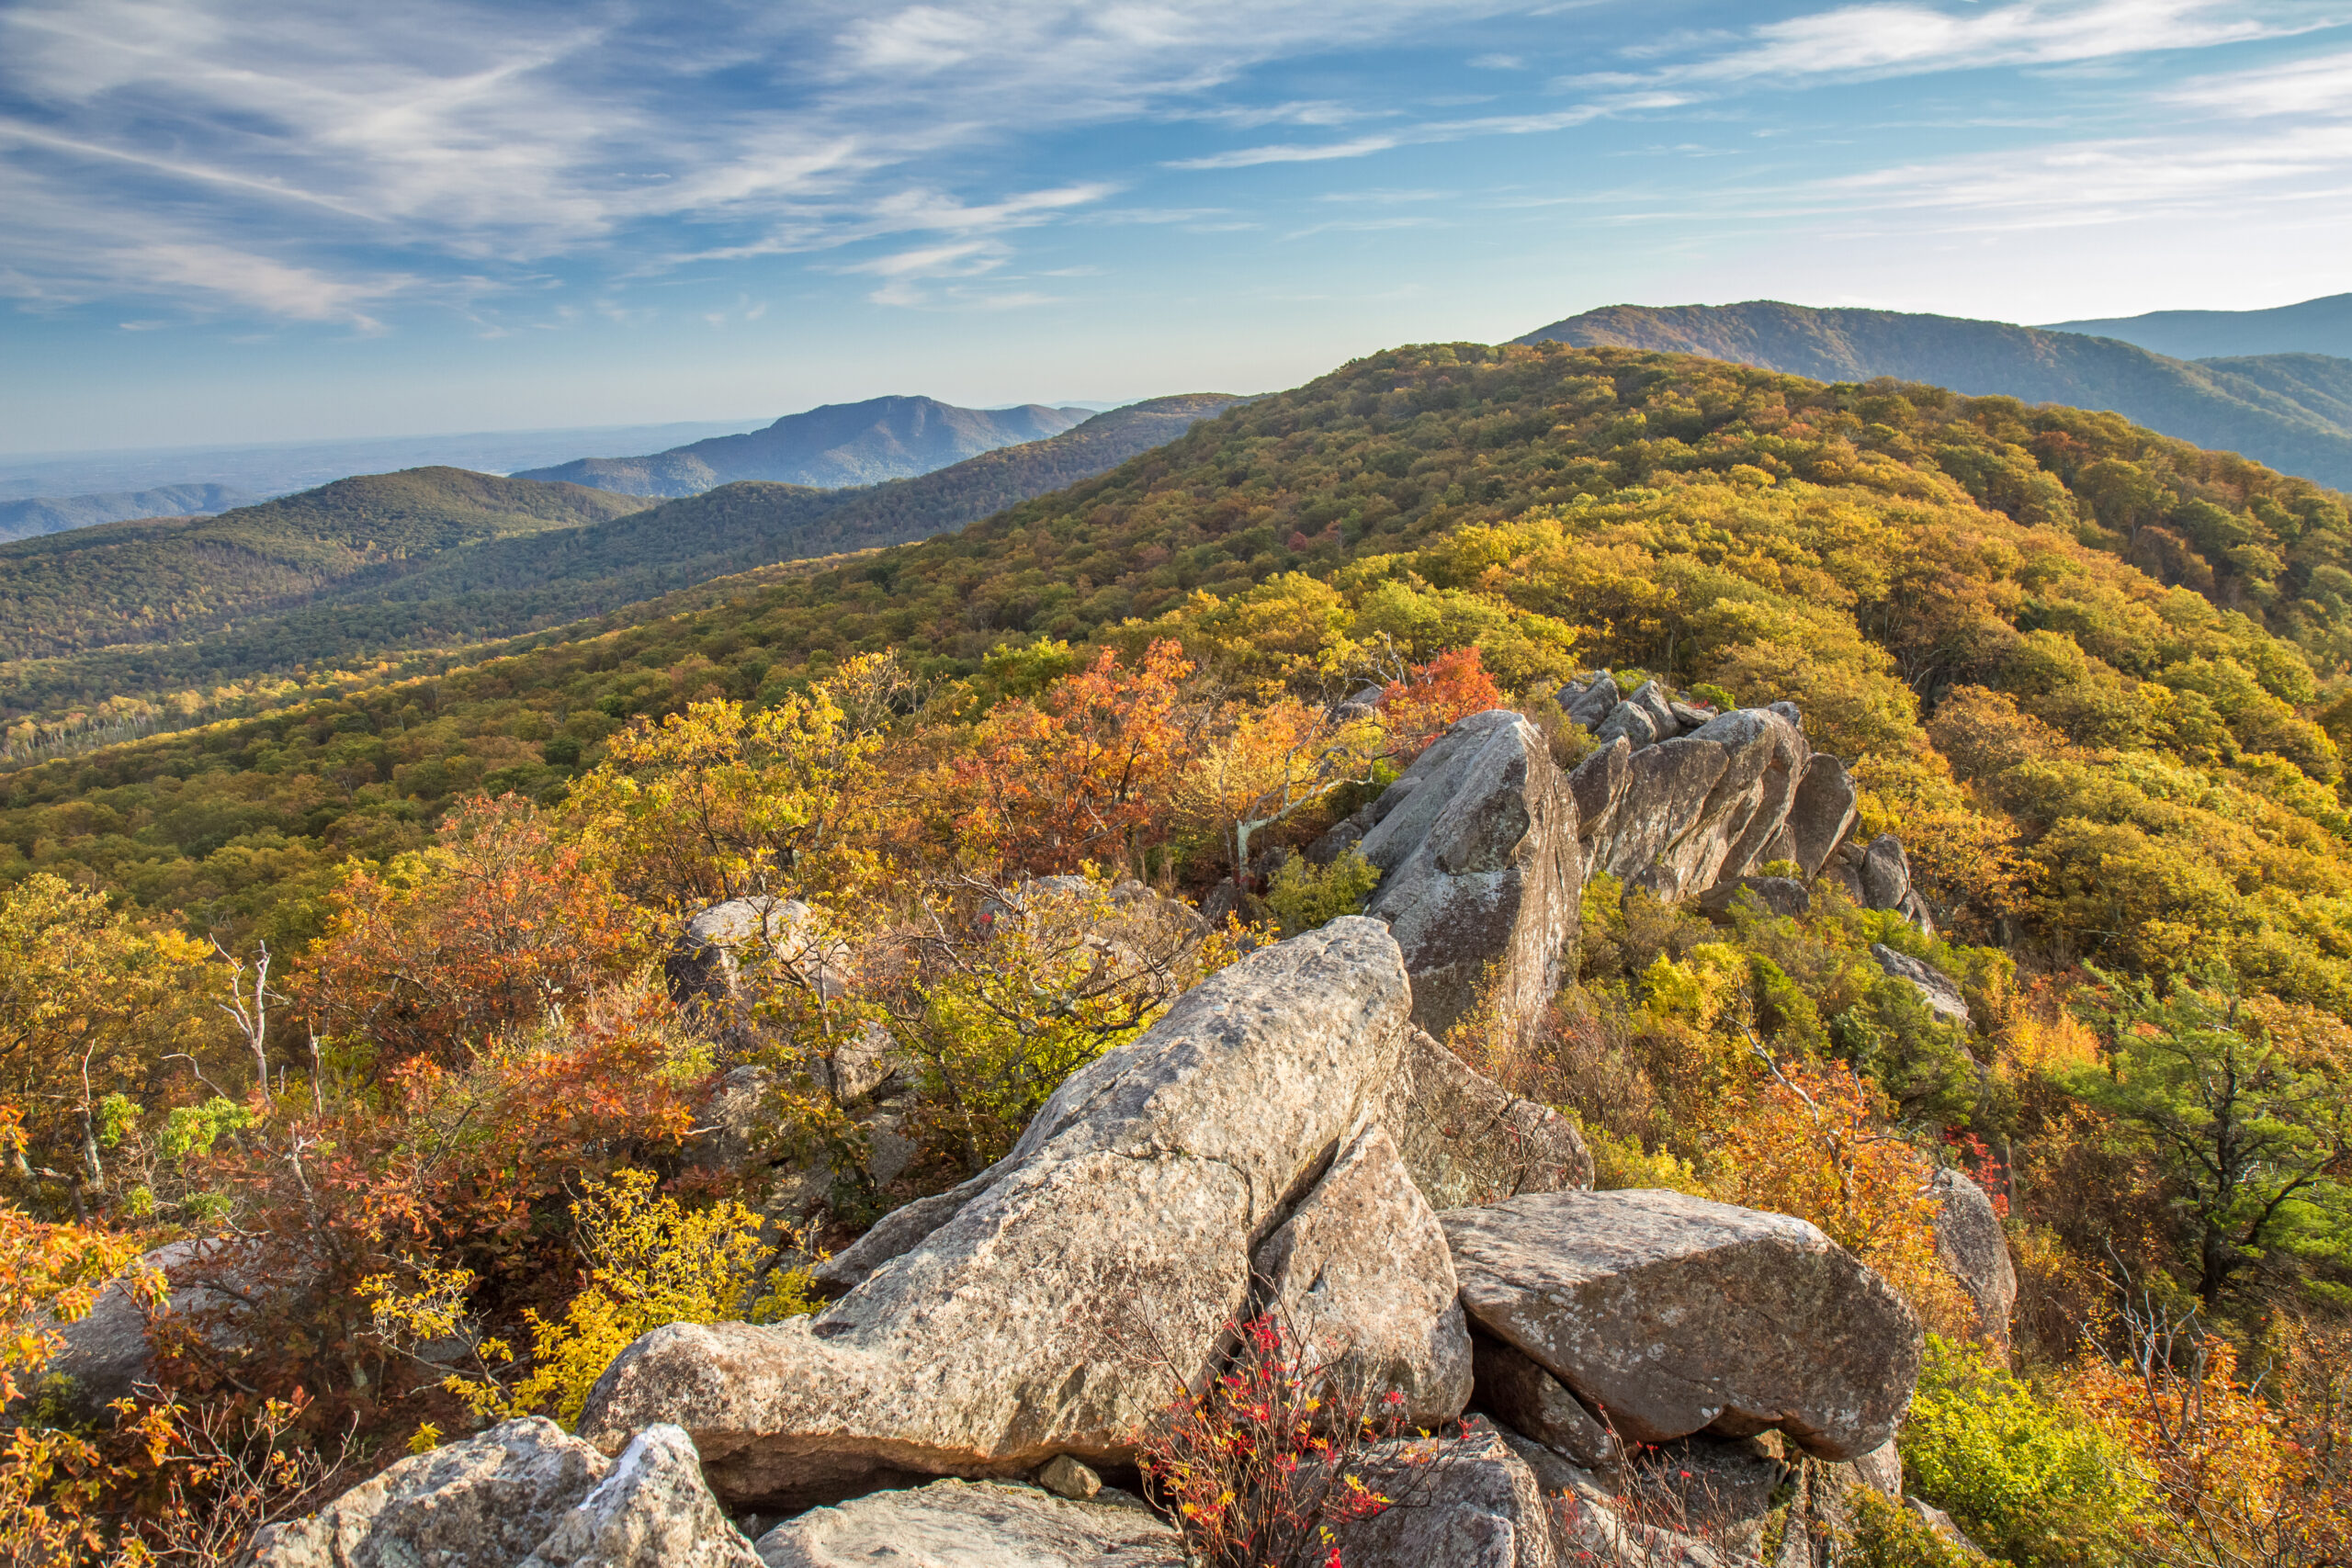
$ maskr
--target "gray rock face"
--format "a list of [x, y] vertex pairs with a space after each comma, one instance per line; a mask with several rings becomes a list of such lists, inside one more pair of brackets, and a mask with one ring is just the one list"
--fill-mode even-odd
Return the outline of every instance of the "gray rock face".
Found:
[[1752, 1558], [1758, 1549], [1775, 1495], [1791, 1469], [1756, 1438], [1727, 1439], [1700, 1436], [1681, 1439], [1647, 1451], [1634, 1467], [1629, 1488], [1645, 1500], [1644, 1513], [1675, 1533], [1703, 1541], [1719, 1553]]
[[1883, 972], [1892, 977], [1904, 980], [1915, 987], [1928, 1009], [1939, 1016], [1966, 1026], [1972, 1019], [1964, 998], [1956, 985], [1939, 970], [1881, 943], [1872, 943], [1870, 952]]
[[1770, 709], [1742, 709], [1714, 716], [1696, 730], [1631, 754], [1622, 788], [1602, 770], [1578, 793], [1611, 796], [1614, 802], [1588, 838], [1588, 864], [1671, 903], [1745, 874], [1781, 835], [1791, 798], [1811, 752], [1801, 731], [1787, 716]]
[[605, 1372], [583, 1410], [581, 1434], [607, 1450], [651, 1422], [673, 1421], [693, 1435], [712, 1486], [728, 1503], [792, 1506], [854, 1495], [889, 1473], [1001, 1475], [1026, 1472], [1058, 1452], [1116, 1460], [1163, 1395], [1166, 1376], [1140, 1348], [1151, 1344], [1183, 1367], [1208, 1367], [1225, 1322], [1245, 1304], [1250, 1258], [1361, 1123], [1375, 1089], [1395, 1074], [1409, 1036], [1408, 985], [1398, 947], [1381, 923], [1354, 916], [1250, 955], [1185, 995], [1148, 1033], [1076, 1073], [1046, 1103], [1007, 1159], [899, 1233], [904, 1245], [822, 1314], [775, 1325], [671, 1325], [640, 1338]]
[[1858, 812], [1858, 792], [1842, 760], [1821, 752], [1808, 760], [1793, 795], [1786, 820], [1787, 857], [1797, 863], [1806, 881], [1817, 876], [1832, 851], [1848, 836]]
[[1670, 738], [1679, 734], [1683, 727], [1673, 713], [1671, 692], [1660, 682], [1654, 678], [1645, 682], [1625, 700], [1649, 718], [1654, 732], [1661, 739]]
[[1564, 952], [1577, 937], [1580, 881], [1575, 803], [1541, 733], [1515, 713], [1495, 710], [1464, 718], [1427, 750], [1391, 790], [1405, 792], [1364, 836], [1357, 849], [1384, 875], [1366, 912], [1394, 930], [1412, 981], [1414, 1022], [1440, 1038], [1470, 1007], [1483, 986], [1494, 987], [1500, 1028], [1514, 1032], [1532, 1028], [1556, 988]]
[[1609, 1432], [1565, 1385], [1528, 1357], [1507, 1343], [1482, 1334], [1473, 1337], [1473, 1355], [1476, 1403], [1503, 1425], [1589, 1472], [1612, 1469], [1620, 1460], [1619, 1447]]
[[1415, 1031], [1394, 1077], [1375, 1090], [1374, 1115], [1386, 1128], [1413, 1179], [1434, 1210], [1476, 1206], [1521, 1193], [1589, 1188], [1593, 1158], [1575, 1125], [1548, 1107], [1512, 1094], [1472, 1068], [1424, 1032]]
[[1185, 1560], [1178, 1534], [1136, 1499], [1072, 1501], [1027, 1486], [947, 1479], [914, 1489], [870, 1493], [841, 1506], [814, 1508], [770, 1530], [758, 1541], [758, 1557], [766, 1568], [1181, 1568]]
[[1577, 807], [1579, 838], [1586, 842], [1607, 842], [1613, 828], [1616, 809], [1630, 782], [1632, 750], [1631, 744], [1621, 737], [1596, 750], [1579, 762], [1570, 774], [1570, 791]]
[[1623, 1438], [1653, 1444], [1701, 1432], [1738, 1438], [1776, 1427], [1818, 1456], [1838, 1461], [1866, 1453], [1890, 1438], [1918, 1375], [1923, 1338], [1916, 1315], [1884, 1281], [1804, 1222], [1659, 1190], [1535, 1195], [1440, 1216], [1453, 1247], [1464, 1305], [1476, 1328], [1511, 1344], [1608, 1416]]
[[1563, 687], [1556, 698], [1569, 720], [1590, 729], [1603, 720], [1622, 699], [1623, 694], [1612, 675], [1605, 671], [1589, 671], [1578, 681]]
[[520, 1568], [752, 1568], [760, 1562], [750, 1543], [720, 1512], [702, 1477], [697, 1454], [688, 1436], [675, 1427], [657, 1425], [634, 1438], [601, 1482], [560, 1521]]
[[1934, 1225], [1938, 1256], [1963, 1285], [1975, 1307], [1980, 1334], [2006, 1358], [2009, 1350], [2011, 1319], [2018, 1292], [2018, 1279], [2000, 1220], [1989, 1194], [1965, 1173], [1948, 1168], [1938, 1171], [1929, 1191], [1938, 1203]]
[[1409, 1454], [1430, 1451], [1430, 1446], [1403, 1442], [1378, 1446], [1351, 1459], [1350, 1469], [1363, 1475], [1367, 1485], [1396, 1500], [1396, 1506], [1372, 1518], [1340, 1526], [1335, 1531], [1342, 1561], [1351, 1568], [1550, 1568], [1560, 1562], [1555, 1548], [1551, 1511], [1530, 1468], [1489, 1424], [1473, 1421], [1463, 1438], [1442, 1443], [1444, 1457], [1437, 1467], [1414, 1462]]
[[1445, 1236], [1385, 1132], [1375, 1124], [1356, 1135], [1304, 1201], [1256, 1253], [1253, 1270], [1309, 1365], [1329, 1365], [1340, 1388], [1398, 1389], [1407, 1395], [1406, 1418], [1416, 1427], [1433, 1427], [1460, 1414], [1471, 1393], [1470, 1348]]
[[334, 1500], [310, 1517], [266, 1531], [254, 1544], [256, 1568], [749, 1568], [756, 1561], [747, 1541], [721, 1517], [701, 1477], [692, 1443], [675, 1427], [656, 1427], [637, 1437], [616, 1462], [542, 1417], [505, 1422], [479, 1436], [406, 1459]]

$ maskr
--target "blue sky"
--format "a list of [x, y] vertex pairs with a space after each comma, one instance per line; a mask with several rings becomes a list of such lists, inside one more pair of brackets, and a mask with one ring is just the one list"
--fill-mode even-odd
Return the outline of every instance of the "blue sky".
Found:
[[371, 0], [362, 6], [254, 0], [0, 0], [0, 452], [776, 415], [817, 403], [906, 390], [980, 405], [1280, 388], [1400, 341], [1504, 339], [1594, 305], [1781, 299], [2041, 321], [2177, 307], [2260, 308], [2352, 287], [2352, 0], [1910, 0], [1892, 4], [1586, 0], [1536, 6], [1396, 0], [937, 0], [933, 3]]

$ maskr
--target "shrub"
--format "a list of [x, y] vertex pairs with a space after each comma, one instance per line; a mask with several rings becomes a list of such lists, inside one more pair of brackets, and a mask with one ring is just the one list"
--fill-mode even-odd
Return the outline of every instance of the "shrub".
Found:
[[1380, 872], [1351, 848], [1326, 866], [1316, 868], [1295, 854], [1285, 860], [1275, 873], [1264, 900], [1287, 938], [1320, 928], [1335, 918], [1358, 912], [1380, 879]]
[[1991, 1553], [2024, 1568], [2072, 1568], [2130, 1562], [2134, 1539], [2154, 1522], [2154, 1503], [2144, 1471], [2108, 1429], [2066, 1403], [2040, 1394], [2000, 1368], [1983, 1348], [1929, 1336], [1923, 1372], [1900, 1439], [1909, 1487], [1951, 1514], [1962, 1530]]

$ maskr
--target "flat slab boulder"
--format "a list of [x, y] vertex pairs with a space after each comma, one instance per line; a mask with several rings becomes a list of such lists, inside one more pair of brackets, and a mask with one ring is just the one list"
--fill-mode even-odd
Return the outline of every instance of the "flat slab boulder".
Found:
[[1413, 1021], [1439, 1038], [1471, 1008], [1483, 987], [1492, 987], [1500, 1028], [1510, 1033], [1532, 1028], [1558, 987], [1563, 956], [1577, 936], [1581, 879], [1575, 800], [1540, 731], [1514, 712], [1494, 710], [1463, 718], [1430, 747], [1382, 797], [1397, 796], [1360, 840], [1356, 850], [1383, 874], [1366, 912], [1394, 931], [1413, 984]]
[[1062, 1451], [1093, 1461], [1129, 1458], [1133, 1435], [1164, 1399], [1167, 1372], [1150, 1364], [1157, 1354], [1205, 1371], [1228, 1319], [1247, 1304], [1251, 1257], [1366, 1121], [1374, 1090], [1395, 1075], [1408, 1040], [1410, 995], [1398, 946], [1380, 922], [1354, 916], [1251, 954], [1185, 995], [1152, 1030], [1073, 1075], [1046, 1103], [1006, 1160], [892, 1233], [890, 1256], [866, 1255], [862, 1280], [822, 1314], [774, 1325], [674, 1324], [650, 1333], [617, 1358], [589, 1396], [579, 1430], [607, 1450], [647, 1424], [673, 1421], [693, 1435], [712, 1486], [730, 1506], [802, 1506], [871, 1491], [881, 1478], [944, 1473], [977, 1478], [1023, 1473]]
[[1521, 1193], [1589, 1188], [1593, 1174], [1592, 1157], [1576, 1126], [1549, 1107], [1510, 1093], [1464, 1063], [1425, 1032], [1416, 1032], [1408, 1043], [1398, 1070], [1380, 1090], [1373, 1114], [1387, 1129], [1416, 1184], [1436, 1210], [1475, 1206]]
[[1030, 1486], [950, 1479], [912, 1489], [876, 1492], [838, 1506], [814, 1508], [768, 1531], [758, 1542], [758, 1557], [766, 1568], [1182, 1568], [1185, 1559], [1179, 1534], [1136, 1500], [1106, 1492], [1088, 1502], [1066, 1499]]
[[1375, 1124], [1356, 1136], [1295, 1211], [1260, 1248], [1253, 1261], [1255, 1274], [1308, 1365], [1329, 1365], [1340, 1385], [1400, 1390], [1406, 1396], [1406, 1420], [1428, 1427], [1458, 1416], [1468, 1401], [1472, 1378], [1470, 1346], [1445, 1235], [1385, 1131]]
[[751, 1544], [722, 1516], [702, 1479], [690, 1439], [675, 1427], [655, 1427], [637, 1436], [616, 1461], [539, 1417], [505, 1422], [479, 1436], [403, 1460], [302, 1519], [267, 1529], [255, 1538], [251, 1562], [258, 1568], [757, 1568]]
[[1876, 1449], [1892, 1436], [1917, 1378], [1923, 1340], [1917, 1316], [1883, 1280], [1807, 1223], [1664, 1190], [1539, 1194], [1442, 1214], [1473, 1325], [1513, 1346], [1606, 1416], [1623, 1438], [1655, 1444], [1702, 1432], [1738, 1438], [1777, 1427], [1817, 1457], [1847, 1461]]

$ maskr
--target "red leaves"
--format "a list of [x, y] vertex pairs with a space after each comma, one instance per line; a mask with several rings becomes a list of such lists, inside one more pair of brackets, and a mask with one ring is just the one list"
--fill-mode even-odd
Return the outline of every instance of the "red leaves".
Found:
[[1472, 714], [1509, 705], [1490, 674], [1485, 671], [1479, 649], [1476, 646], [1445, 653], [1424, 664], [1413, 667], [1404, 680], [1392, 682], [1384, 691], [1382, 713], [1395, 752], [1408, 759], [1453, 723]]

